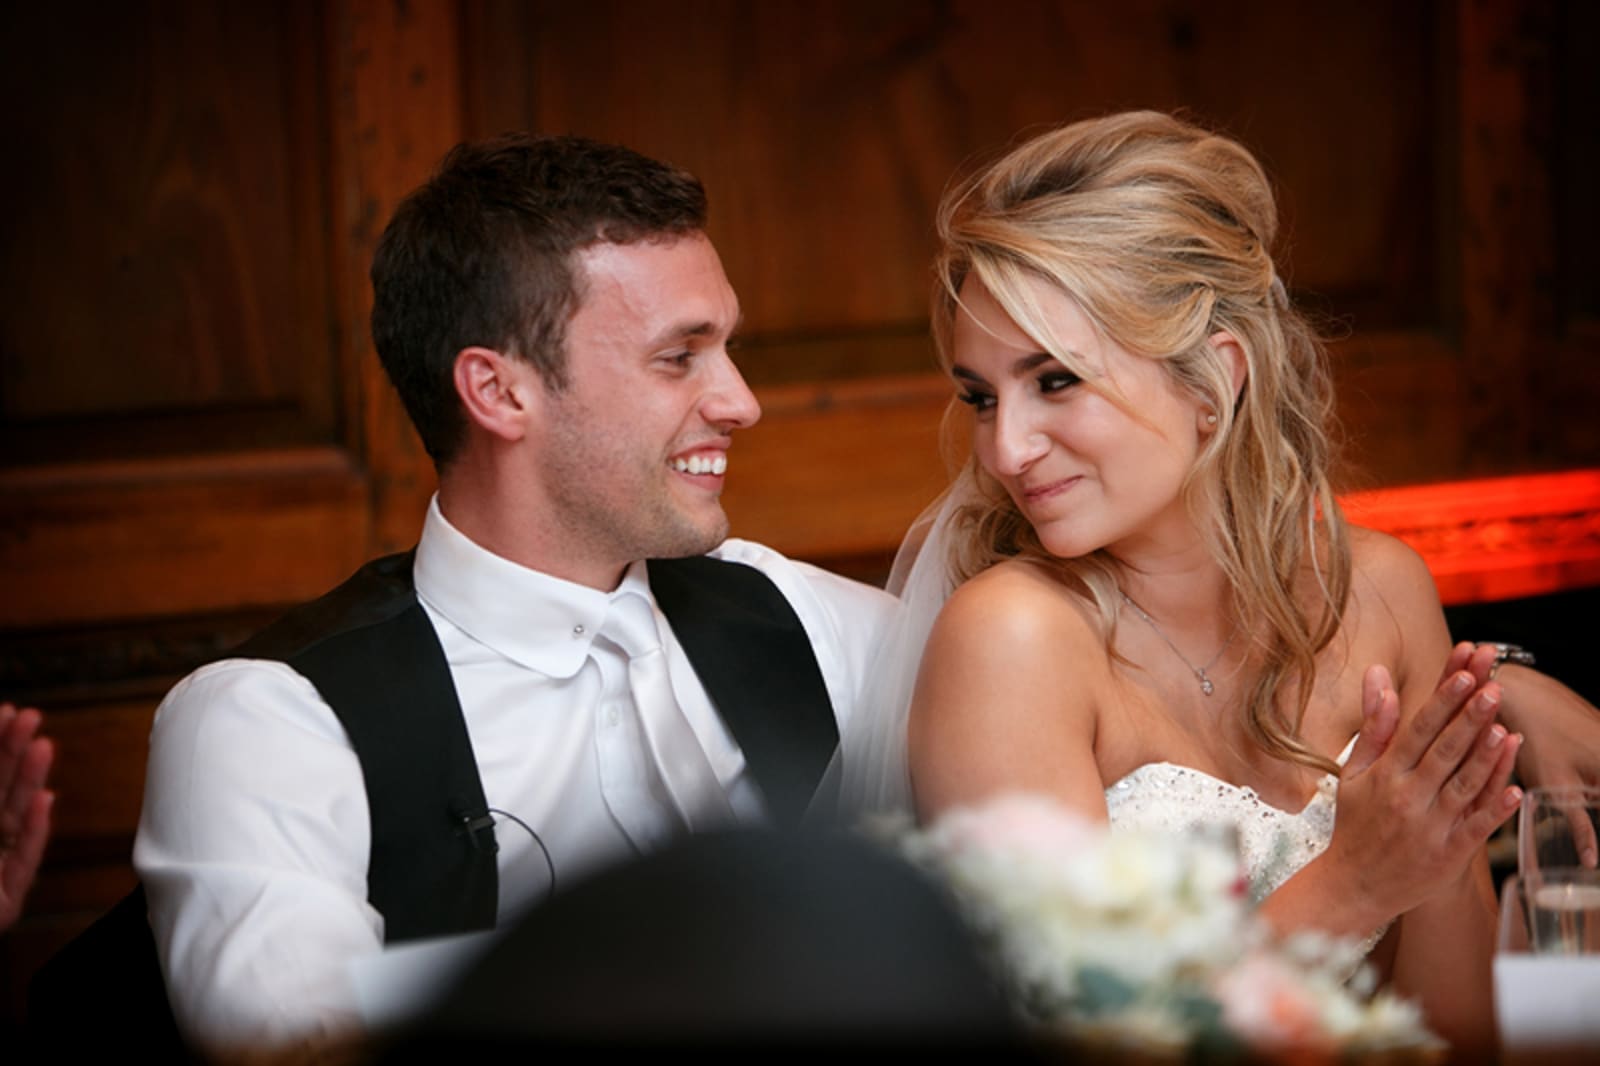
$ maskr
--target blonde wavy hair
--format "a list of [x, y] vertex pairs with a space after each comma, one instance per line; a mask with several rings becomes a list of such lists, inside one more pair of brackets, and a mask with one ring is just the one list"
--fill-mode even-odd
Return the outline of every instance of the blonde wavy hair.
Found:
[[[1184, 488], [1185, 503], [1229, 583], [1235, 620], [1249, 619], [1256, 669], [1243, 707], [1250, 736], [1269, 755], [1329, 772], [1338, 768], [1299, 739], [1319, 653], [1335, 638], [1348, 600], [1352, 572], [1348, 532], [1330, 483], [1334, 426], [1331, 382], [1320, 340], [1292, 307], [1270, 255], [1278, 218], [1270, 183], [1254, 156], [1234, 141], [1160, 112], [1131, 112], [1068, 125], [1033, 138], [947, 193], [939, 209], [933, 324], [941, 362], [947, 372], [952, 365], [951, 332], [964, 280], [978, 280], [1025, 333], [1112, 402], [1122, 403], [1059, 339], [1033, 294], [1041, 279], [1067, 294], [1103, 334], [1132, 353], [1159, 361], [1173, 380], [1217, 414], [1216, 431], [1206, 438]], [[983, 498], [958, 517], [951, 567], [959, 582], [1006, 558], [1025, 557], [1047, 566], [1096, 608], [1109, 649], [1122, 600], [1115, 569], [1103, 550], [1074, 560], [1051, 557], [1002, 487], [970, 461]], [[1207, 340], [1222, 329], [1238, 340], [1248, 368], [1237, 398], [1230, 364]], [[1317, 603], [1296, 594], [1308, 564], [1316, 576]]]

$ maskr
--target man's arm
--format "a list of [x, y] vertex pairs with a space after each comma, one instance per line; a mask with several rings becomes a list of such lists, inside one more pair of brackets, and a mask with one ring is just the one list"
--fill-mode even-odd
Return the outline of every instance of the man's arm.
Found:
[[[1501, 718], [1526, 738], [1517, 763], [1518, 777], [1529, 787], [1587, 786], [1600, 788], [1600, 711], [1562, 683], [1530, 667], [1506, 663], [1495, 675], [1506, 696]], [[1582, 835], [1580, 851], [1587, 847], [1586, 863], [1594, 867], [1600, 859], [1600, 846], [1594, 838], [1592, 826], [1585, 822], [1574, 822], [1574, 830]]]
[[1500, 668], [1496, 676], [1506, 694], [1502, 719], [1527, 738], [1518, 765], [1519, 777], [1531, 787], [1551, 787], [1565, 785], [1600, 786], [1600, 710], [1562, 683], [1530, 667], [1507, 663]]
[[371, 826], [359, 763], [333, 713], [308, 682], [282, 664], [234, 659], [206, 667], [181, 682], [162, 704], [153, 727], [144, 805], [134, 859], [150, 899], [151, 920], [176, 1019], [187, 1038], [211, 1052], [287, 1047], [335, 1039], [358, 1026], [354, 989], [347, 974], [351, 960], [382, 950], [383, 919], [365, 900]]

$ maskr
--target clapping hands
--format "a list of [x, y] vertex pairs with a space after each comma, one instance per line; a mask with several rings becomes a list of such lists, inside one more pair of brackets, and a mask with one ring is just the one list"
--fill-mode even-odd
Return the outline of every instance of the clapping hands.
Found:
[[1499, 684], [1488, 679], [1494, 650], [1463, 643], [1453, 649], [1439, 685], [1425, 703], [1402, 723], [1395, 690], [1386, 668], [1370, 667], [1363, 680], [1364, 726], [1358, 742], [1341, 775], [1337, 821], [1330, 852], [1341, 851], [1348, 869], [1357, 871], [1358, 889], [1364, 898], [1382, 902], [1390, 917], [1410, 909], [1440, 887], [1465, 873], [1474, 855], [1498, 826], [1516, 810], [1521, 792], [1508, 783], [1522, 739], [1494, 721], [1502, 699]]
[[54, 755], [52, 741], [37, 735], [42, 717], [36, 709], [17, 709], [9, 703], [0, 703], [0, 933], [9, 928], [19, 917], [24, 897], [32, 885], [47, 839], [54, 794], [43, 787]]

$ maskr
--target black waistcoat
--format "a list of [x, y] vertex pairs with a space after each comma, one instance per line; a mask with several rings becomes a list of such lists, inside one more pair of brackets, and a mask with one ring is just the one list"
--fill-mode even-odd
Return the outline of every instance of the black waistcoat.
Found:
[[[341, 721], [361, 764], [371, 813], [372, 839], [368, 876], [369, 901], [385, 916], [387, 942], [490, 928], [495, 921], [497, 874], [487, 806], [448, 665], [412, 583], [412, 554], [374, 560], [331, 593], [292, 612], [237, 650], [236, 657], [281, 660], [311, 681]], [[694, 557], [648, 563], [651, 590], [713, 702], [736, 739], [779, 824], [796, 824], [806, 810], [838, 740], [836, 721], [810, 642], [793, 609], [766, 575], [746, 565]]]

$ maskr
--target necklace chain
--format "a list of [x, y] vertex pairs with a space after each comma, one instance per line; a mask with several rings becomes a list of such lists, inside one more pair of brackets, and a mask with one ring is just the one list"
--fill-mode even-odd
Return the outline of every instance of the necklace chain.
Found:
[[1231, 645], [1237, 634], [1239, 628], [1235, 626], [1218, 652], [1203, 666], [1197, 666], [1190, 661], [1162, 629], [1150, 614], [1123, 592], [1122, 599], [1167, 645], [1173, 652], [1196, 677], [1202, 694], [1208, 697], [1214, 693], [1214, 682], [1207, 676], [1207, 672], [1216, 665]]

